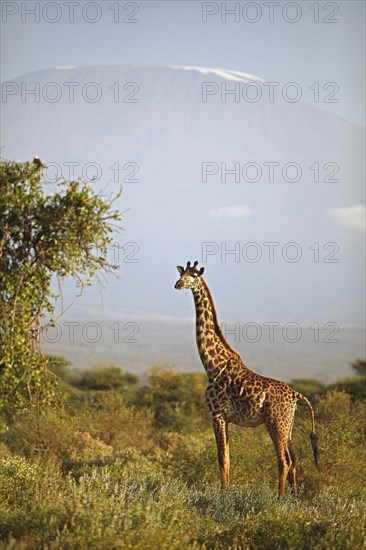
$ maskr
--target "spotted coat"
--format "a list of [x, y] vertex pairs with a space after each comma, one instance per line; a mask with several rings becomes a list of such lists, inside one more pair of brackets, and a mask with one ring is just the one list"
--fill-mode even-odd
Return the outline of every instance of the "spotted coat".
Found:
[[215, 307], [208, 287], [202, 276], [204, 269], [196, 270], [197, 261], [192, 268], [189, 261], [186, 268], [178, 266], [180, 277], [175, 286], [176, 289], [191, 288], [194, 298], [196, 314], [196, 338], [199, 355], [208, 377], [208, 385], [206, 391], [206, 403], [211, 416], [217, 445], [221, 484], [224, 490], [229, 486], [229, 467], [228, 424], [232, 423], [243, 427], [254, 427], [264, 423], [273, 442], [277, 456], [279, 475], [279, 499], [284, 497], [286, 480], [289, 479], [294, 494], [296, 494], [296, 468], [297, 460], [291, 446], [291, 436], [297, 402], [303, 399], [310, 410], [312, 422], [311, 442], [316, 465], [318, 455], [317, 436], [315, 432], [314, 413], [311, 405], [307, 398], [283, 382], [256, 374], [246, 367], [240, 356], [225, 340], [218, 323]]

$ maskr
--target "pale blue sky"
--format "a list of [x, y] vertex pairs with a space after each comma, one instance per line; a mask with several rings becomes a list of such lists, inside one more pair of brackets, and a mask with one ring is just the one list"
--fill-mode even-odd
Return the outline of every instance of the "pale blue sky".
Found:
[[[2, 80], [9, 80], [22, 74], [59, 65], [106, 65], [133, 64], [154, 66], [175, 65], [190, 65], [225, 68], [255, 74], [267, 80], [283, 83], [297, 81], [306, 91], [304, 99], [312, 98], [308, 87], [315, 83], [335, 82], [341, 87], [337, 95], [339, 102], [318, 105], [359, 124], [364, 124], [365, 1], [316, 2], [300, 1], [296, 3], [282, 2], [274, 7], [274, 23], [269, 22], [269, 2], [257, 1], [252, 8], [244, 8], [249, 2], [240, 2], [240, 9], [247, 9], [247, 19], [254, 19], [256, 8], [259, 19], [255, 24], [247, 22], [240, 11], [240, 21], [236, 23], [233, 15], [227, 15], [227, 23], [221, 23], [221, 11], [207, 18], [207, 23], [202, 22], [202, 1], [155, 1], [119, 2], [120, 23], [114, 23], [116, 0], [93, 2], [84, 1], [74, 2], [74, 23], [69, 22], [69, 5], [61, 0], [57, 2], [39, 2], [40, 22], [35, 22], [35, 16], [24, 12], [22, 21], [22, 5], [32, 10], [38, 2], [2, 1]], [[290, 3], [301, 7], [301, 16], [297, 24], [284, 21], [282, 11], [287, 4], [287, 18], [293, 18], [296, 14]], [[134, 4], [138, 4], [138, 13], [130, 16], [139, 23], [125, 23], [121, 20], [134, 10]], [[90, 20], [96, 17], [98, 8], [100, 20], [92, 24], [82, 18], [82, 9]], [[41, 12], [47, 4], [46, 19], [60, 18], [56, 23], [46, 22]], [[209, 9], [220, 8], [222, 2], [211, 2]], [[319, 23], [314, 23], [315, 8], [319, 8]], [[339, 19], [339, 23], [324, 23], [326, 19]], [[226, 2], [227, 8], [232, 8], [236, 2]], [[57, 3], [58, 11], [53, 5]], [[13, 11], [17, 13], [5, 15]]]

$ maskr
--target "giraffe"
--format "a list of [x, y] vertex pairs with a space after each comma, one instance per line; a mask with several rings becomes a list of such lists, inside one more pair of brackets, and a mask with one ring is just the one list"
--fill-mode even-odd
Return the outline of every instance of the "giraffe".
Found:
[[226, 341], [219, 326], [215, 308], [210, 291], [203, 277], [204, 267], [197, 269], [198, 262], [195, 260], [193, 267], [189, 261], [186, 267], [177, 266], [180, 277], [175, 285], [175, 289], [191, 289], [194, 297], [196, 316], [196, 337], [199, 354], [208, 378], [208, 384], [205, 395], [207, 406], [211, 416], [217, 447], [221, 486], [224, 491], [228, 488], [230, 463], [229, 450], [228, 424], [232, 423], [244, 427], [255, 427], [264, 423], [273, 443], [277, 455], [279, 476], [278, 493], [279, 501], [284, 498], [286, 481], [288, 477], [293, 494], [296, 495], [296, 457], [291, 446], [291, 436], [297, 402], [301, 400], [305, 401], [311, 413], [312, 428], [310, 437], [315, 463], [318, 467], [318, 437], [315, 431], [314, 411], [307, 398], [283, 382], [256, 374], [247, 368], [239, 355]]

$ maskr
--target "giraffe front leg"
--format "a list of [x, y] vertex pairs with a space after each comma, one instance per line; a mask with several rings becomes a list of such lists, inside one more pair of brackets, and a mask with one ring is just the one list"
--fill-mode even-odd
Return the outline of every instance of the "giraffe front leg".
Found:
[[221, 486], [224, 491], [228, 488], [229, 480], [229, 473], [230, 463], [229, 454], [228, 431], [228, 425], [227, 421], [224, 417], [221, 416], [213, 418], [213, 427], [215, 435], [217, 447]]

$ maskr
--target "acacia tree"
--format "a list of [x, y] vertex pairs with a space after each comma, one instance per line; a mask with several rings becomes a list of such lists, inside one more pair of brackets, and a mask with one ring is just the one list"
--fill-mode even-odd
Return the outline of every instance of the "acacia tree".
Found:
[[67, 277], [73, 277], [79, 285], [90, 284], [90, 280], [102, 272], [112, 272], [118, 267], [107, 260], [107, 252], [112, 239], [111, 233], [120, 217], [120, 212], [113, 210], [113, 204], [118, 195], [105, 198], [94, 191], [90, 185], [81, 180], [73, 181], [61, 180], [55, 193], [48, 194], [42, 182], [42, 163], [37, 159], [25, 163], [3, 160], [0, 164], [0, 393], [0, 411], [8, 417], [21, 410], [26, 410], [35, 405], [43, 407], [55, 400], [57, 379], [47, 368], [47, 358], [43, 356], [40, 347], [40, 336], [45, 316], [52, 318], [54, 312], [56, 295], [52, 292], [51, 284], [53, 277], [57, 277], [60, 283]]

